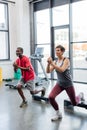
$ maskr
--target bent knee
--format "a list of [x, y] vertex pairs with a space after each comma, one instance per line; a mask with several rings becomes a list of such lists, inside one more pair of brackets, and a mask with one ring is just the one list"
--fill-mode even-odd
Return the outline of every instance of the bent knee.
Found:
[[33, 95], [36, 93], [34, 91], [30, 91], [30, 94]]
[[54, 97], [52, 95], [48, 95], [50, 96], [48, 97], [50, 101], [54, 100]]

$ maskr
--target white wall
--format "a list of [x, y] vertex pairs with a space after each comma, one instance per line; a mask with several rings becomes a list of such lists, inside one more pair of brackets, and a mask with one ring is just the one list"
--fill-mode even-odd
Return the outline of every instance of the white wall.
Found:
[[17, 3], [14, 4], [10, 3], [8, 4], [9, 10], [9, 34], [10, 38], [9, 36], [10, 40], [10, 61], [6, 61], [0, 62], [0, 66], [2, 69], [2, 75], [3, 79], [9, 78], [13, 78], [14, 77], [14, 73], [12, 64], [13, 62], [16, 58], [15, 52], [17, 47], [20, 46], [24, 48], [24, 54], [29, 56], [30, 52], [30, 40], [29, 35], [30, 37], [29, 30], [30, 30], [29, 27], [29, 4], [27, 0], [13, 0]]

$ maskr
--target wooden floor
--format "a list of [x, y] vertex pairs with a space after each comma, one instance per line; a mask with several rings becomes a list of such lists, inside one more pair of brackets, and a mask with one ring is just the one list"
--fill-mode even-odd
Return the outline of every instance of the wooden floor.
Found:
[[[64, 106], [63, 101], [68, 98], [65, 92], [61, 93], [56, 99], [59, 104], [60, 108], [61, 111], [63, 116], [62, 120], [57, 121], [55, 122], [51, 122], [51, 117], [53, 116], [54, 112], [54, 111], [50, 104], [43, 101], [42, 102], [38, 101], [34, 101], [31, 96], [29, 92], [25, 89], [23, 89], [28, 101], [28, 106], [24, 108], [20, 108], [19, 106], [21, 102], [21, 99], [16, 89], [11, 89], [7, 86], [5, 86], [5, 82], [1, 82], [3, 83], [0, 83], [0, 130], [87, 130], [87, 110], [83, 108], [75, 107], [74, 108], [74, 112], [68, 110], [64, 110]], [[84, 92], [85, 98], [86, 100], [87, 98], [87, 85], [79, 84], [75, 84], [75, 86], [76, 94], [77, 94], [82, 91]], [[46, 87], [46, 97], [49, 95], [50, 91], [55, 83], [55, 81], [50, 81], [50, 83], [48, 86], [44, 86]], [[37, 88], [38, 90], [38, 87]]]

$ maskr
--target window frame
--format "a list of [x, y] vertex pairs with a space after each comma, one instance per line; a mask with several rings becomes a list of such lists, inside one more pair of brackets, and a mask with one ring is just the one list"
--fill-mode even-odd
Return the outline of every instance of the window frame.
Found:
[[5, 61], [10, 60], [10, 49], [9, 36], [9, 14], [8, 7], [8, 3], [6, 3], [0, 2], [0, 4], [3, 4], [6, 8], [5, 7], [6, 11], [6, 20], [7, 28], [3, 29], [0, 29], [0, 32], [3, 33], [3, 32], [8, 34], [6, 34], [6, 40], [5, 38], [6, 44], [5, 42], [6, 50], [6, 58], [2, 58], [4, 57], [0, 58], [0, 61]]

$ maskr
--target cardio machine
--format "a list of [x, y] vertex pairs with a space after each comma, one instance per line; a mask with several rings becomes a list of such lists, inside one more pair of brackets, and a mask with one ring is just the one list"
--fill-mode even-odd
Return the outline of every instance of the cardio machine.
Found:
[[[40, 47], [38, 47], [35, 49], [35, 53], [30, 56], [30, 59], [34, 61], [37, 61], [40, 65], [42, 70], [45, 77], [43, 78], [37, 76], [39, 75], [36, 75], [35, 84], [37, 86], [44, 86], [49, 84], [49, 80], [45, 71], [44, 67], [42, 63], [42, 58], [45, 56], [43, 54], [44, 48]], [[49, 101], [48, 97], [42, 97], [37, 95], [33, 95], [32, 98], [37, 101], [42, 101], [42, 100], [46, 102], [50, 102]]]
[[37, 86], [42, 85], [49, 83], [49, 80], [45, 71], [44, 67], [42, 63], [42, 58], [44, 57], [43, 53], [44, 49], [43, 47], [38, 47], [35, 49], [35, 53], [30, 56], [30, 58], [31, 60], [39, 62], [40, 65], [42, 70], [45, 77], [43, 78], [38, 77], [38, 75], [36, 75], [35, 83]]

